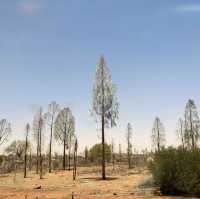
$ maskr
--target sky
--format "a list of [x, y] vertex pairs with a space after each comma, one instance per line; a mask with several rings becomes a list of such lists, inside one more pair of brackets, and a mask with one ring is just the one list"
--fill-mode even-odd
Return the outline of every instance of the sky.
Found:
[[[133, 129], [133, 145], [138, 151], [147, 147], [151, 149], [151, 141], [150, 136], [154, 118], [158, 115], [165, 126], [167, 145], [177, 145], [177, 139], [175, 131], [178, 118], [183, 116], [186, 102], [190, 98], [195, 100], [197, 107], [200, 107], [200, 94], [199, 90], [200, 80], [200, 4], [199, 0], [100, 0], [61, 0], [57, 1], [49, 0], [0, 0], [0, 88], [1, 92], [0, 103], [0, 119], [5, 118], [12, 123], [12, 135], [8, 143], [0, 147], [1, 152], [13, 139], [24, 139], [25, 126], [27, 122], [32, 123], [35, 105], [42, 105], [45, 112], [49, 103], [54, 100], [62, 106], [70, 106], [76, 119], [76, 133], [79, 140], [80, 152], [86, 145], [91, 146], [95, 143], [100, 142], [100, 134], [99, 127], [91, 116], [90, 112], [92, 101], [92, 89], [94, 81], [95, 69], [101, 55], [104, 55], [111, 72], [113, 81], [117, 86], [118, 90], [117, 94], [120, 105], [118, 126], [113, 129], [106, 130], [106, 138], [108, 143], [113, 138], [117, 149], [120, 142], [125, 152], [126, 144], [125, 136], [127, 123], [131, 122]], [[58, 150], [62, 146], [56, 145], [54, 151]], [[48, 130], [45, 141], [48, 145]]]

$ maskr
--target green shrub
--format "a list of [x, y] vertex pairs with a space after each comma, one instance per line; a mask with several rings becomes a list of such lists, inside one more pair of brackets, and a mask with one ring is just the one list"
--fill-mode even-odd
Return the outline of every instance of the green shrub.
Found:
[[[95, 144], [89, 151], [89, 158], [91, 162], [95, 162], [100, 163], [102, 159], [102, 144]], [[110, 162], [111, 158], [111, 146], [105, 143], [105, 160], [108, 162]]]
[[156, 183], [160, 188], [163, 194], [179, 195], [183, 194], [200, 196], [200, 150], [191, 151], [187, 151], [180, 148], [176, 149], [170, 147], [167, 149], [163, 149], [159, 152], [155, 153], [154, 160], [151, 164], [150, 168], [152, 172], [154, 179]]

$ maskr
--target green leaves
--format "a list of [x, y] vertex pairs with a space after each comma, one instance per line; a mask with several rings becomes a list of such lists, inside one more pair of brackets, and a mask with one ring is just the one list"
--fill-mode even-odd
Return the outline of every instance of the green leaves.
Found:
[[177, 195], [186, 194], [195, 195], [200, 196], [200, 150], [190, 151], [184, 150], [181, 148], [177, 149], [171, 148], [166, 149], [162, 149], [160, 152], [156, 152], [155, 154], [153, 163], [151, 167], [155, 182], [160, 186], [161, 191], [165, 194]]

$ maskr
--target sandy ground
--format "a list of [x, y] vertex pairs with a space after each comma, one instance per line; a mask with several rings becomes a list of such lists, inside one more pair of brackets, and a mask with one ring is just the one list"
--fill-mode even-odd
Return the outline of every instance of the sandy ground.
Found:
[[[23, 178], [23, 173], [11, 174], [0, 176], [0, 199], [16, 198], [17, 199], [30, 199], [34, 198], [43, 199], [72, 199], [72, 191], [74, 194], [74, 199], [119, 199], [154, 198], [173, 198], [171, 197], [162, 197], [154, 196], [143, 194], [138, 195], [135, 191], [136, 186], [149, 178], [150, 174], [146, 171], [139, 172], [135, 170], [125, 170], [117, 169], [114, 171], [108, 169], [109, 178], [105, 181], [103, 181], [99, 178], [100, 176], [100, 172], [99, 168], [90, 167], [92, 168], [79, 168], [78, 172], [78, 176], [76, 181], [72, 181], [72, 171], [64, 171], [54, 172], [50, 174], [46, 173], [41, 181], [38, 175], [35, 174], [35, 172], [29, 172], [26, 179]], [[41, 189], [36, 189], [36, 188], [41, 186]]]

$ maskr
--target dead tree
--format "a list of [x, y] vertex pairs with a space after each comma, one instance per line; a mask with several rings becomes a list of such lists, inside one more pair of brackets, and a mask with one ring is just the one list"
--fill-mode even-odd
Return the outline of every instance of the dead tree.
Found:
[[163, 146], [164, 148], [165, 140], [165, 132], [164, 127], [160, 119], [161, 118], [156, 117], [154, 122], [152, 130], [152, 134], [151, 139], [152, 137], [152, 143], [154, 147], [155, 145], [155, 147], [158, 152], [160, 151]]
[[53, 133], [55, 120], [56, 116], [59, 111], [59, 105], [54, 101], [52, 101], [50, 105], [49, 103], [48, 110], [47, 114], [46, 112], [44, 116], [46, 124], [49, 126], [50, 130], [50, 134], [49, 149], [49, 173], [51, 173], [52, 167], [52, 145]]
[[89, 154], [88, 149], [86, 145], [84, 153], [85, 163], [89, 162], [88, 161], [88, 152]]
[[128, 165], [129, 169], [132, 168], [132, 159], [131, 161], [132, 157], [132, 142], [131, 144], [132, 136], [132, 127], [130, 123], [128, 123], [127, 128], [127, 138], [126, 136], [127, 140], [127, 151]]
[[199, 141], [200, 137], [200, 121], [196, 105], [195, 104], [194, 100], [189, 99], [186, 105], [185, 112], [185, 119], [184, 124], [185, 124], [184, 128], [184, 132], [185, 144], [188, 149], [192, 149], [193, 150], [197, 148], [197, 145]]
[[106, 168], [105, 161], [105, 127], [111, 127], [116, 126], [116, 119], [118, 119], [118, 109], [119, 105], [117, 101], [116, 92], [116, 87], [112, 82], [110, 73], [105, 61], [104, 57], [102, 56], [98, 65], [97, 64], [95, 83], [93, 89], [93, 99], [92, 112], [96, 119], [101, 122], [102, 144], [102, 179], [105, 180], [106, 178], [106, 173], [105, 166]]
[[71, 168], [71, 153], [72, 141], [74, 134], [73, 136], [74, 132], [72, 132], [68, 134], [68, 169], [70, 172]]
[[33, 121], [33, 137], [36, 142], [36, 174], [40, 173], [39, 172], [39, 151], [40, 145], [39, 147], [40, 143], [40, 117], [41, 113], [40, 115], [41, 106], [35, 115]]
[[43, 160], [42, 157], [43, 159], [42, 154], [42, 136], [43, 122], [42, 113], [42, 109], [40, 112], [39, 128], [39, 153], [40, 167], [40, 179], [42, 179], [43, 164]]
[[30, 125], [28, 124], [27, 123], [25, 130], [26, 128], [26, 141], [25, 146], [24, 161], [24, 178], [26, 178], [27, 172], [27, 156], [28, 142], [28, 138], [30, 129]]
[[184, 122], [182, 118], [179, 118], [176, 131], [179, 141], [180, 140], [182, 148], [184, 149], [185, 147], [185, 128], [184, 130], [185, 126], [184, 128]]
[[57, 116], [55, 123], [54, 134], [55, 140], [63, 144], [63, 170], [65, 170], [66, 166], [66, 150], [68, 147], [68, 139], [70, 134], [74, 133], [75, 129], [75, 120], [69, 107], [66, 108], [62, 109]]
[[33, 135], [36, 141], [37, 147], [36, 168], [36, 173], [38, 174], [40, 170], [40, 178], [42, 178], [42, 136], [43, 138], [42, 133], [44, 126], [44, 115], [42, 113], [42, 107], [40, 107], [38, 112], [36, 114], [34, 118], [33, 125], [33, 133], [34, 133]]
[[74, 146], [74, 161], [73, 174], [73, 180], [77, 179], [76, 178], [77, 170], [77, 155], [78, 143], [76, 138]]
[[115, 148], [114, 139], [112, 139], [111, 149], [112, 159], [113, 171], [115, 168]]
[[6, 119], [2, 119], [1, 121], [0, 119], [0, 146], [6, 142], [11, 134], [11, 125]]
[[32, 153], [31, 149], [32, 151], [31, 147], [29, 150], [29, 171], [33, 170], [32, 169]]
[[119, 144], [119, 160], [120, 164], [122, 160], [122, 153], [121, 144]]

